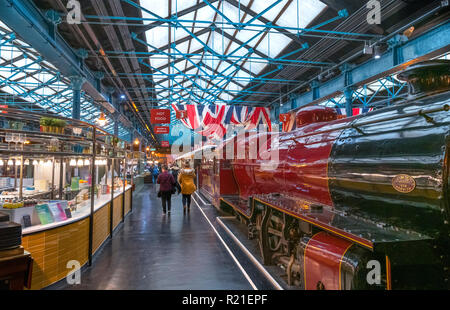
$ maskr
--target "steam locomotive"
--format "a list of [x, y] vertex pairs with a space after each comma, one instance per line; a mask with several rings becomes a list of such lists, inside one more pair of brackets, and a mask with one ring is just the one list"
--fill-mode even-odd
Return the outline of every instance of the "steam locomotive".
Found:
[[[279, 134], [277, 146], [279, 161], [275, 169], [267, 169], [262, 153], [271, 151], [270, 146], [254, 159], [227, 158], [225, 148], [233, 144], [235, 151], [240, 147], [248, 150], [254, 136], [232, 139], [216, 147], [212, 157], [204, 157], [198, 165], [200, 191], [217, 207], [233, 212], [237, 218], [247, 225], [249, 238], [257, 238], [263, 262], [268, 265], [279, 265], [284, 268], [288, 285], [305, 289], [449, 289], [450, 232], [449, 228], [450, 186], [449, 172], [450, 120], [450, 62], [434, 60], [413, 65], [397, 75], [399, 79], [408, 81], [409, 95], [402, 103], [375, 110], [364, 115], [340, 119], [334, 109], [321, 106], [311, 106], [300, 109], [295, 115], [296, 129]], [[275, 133], [260, 133], [270, 142]]]

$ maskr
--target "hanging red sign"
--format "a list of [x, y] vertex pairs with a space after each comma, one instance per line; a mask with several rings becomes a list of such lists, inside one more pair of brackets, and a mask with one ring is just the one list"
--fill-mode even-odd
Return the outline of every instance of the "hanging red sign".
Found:
[[154, 129], [154, 133], [157, 134], [169, 134], [170, 130], [170, 127], [168, 126], [154, 126], [153, 129]]
[[161, 147], [169, 147], [170, 145], [169, 141], [161, 141]]
[[151, 112], [151, 123], [154, 124], [166, 124], [170, 123], [170, 110], [168, 109], [153, 109], [149, 112]]
[[290, 115], [291, 117], [290, 113], [283, 113], [285, 114], [280, 114], [279, 117], [280, 122], [285, 123], [289, 122], [290, 120]]
[[185, 119], [189, 116], [188, 115], [186, 110], [177, 110], [176, 113], [176, 118], [179, 119]]
[[7, 109], [8, 107], [8, 105], [0, 105], [0, 113], [7, 114], [8, 112], [1, 109]]

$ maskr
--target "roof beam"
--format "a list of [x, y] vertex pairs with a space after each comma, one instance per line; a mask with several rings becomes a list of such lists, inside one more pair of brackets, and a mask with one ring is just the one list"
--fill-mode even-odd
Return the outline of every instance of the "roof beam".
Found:
[[[174, 43], [177, 45], [193, 39], [193, 37], [189, 35], [186, 35], [188, 36], [179, 39], [172, 43], [172, 44]], [[193, 34], [197, 37], [198, 37], [202, 35], [211, 31], [211, 29], [212, 23], [208, 28], [205, 28], [199, 31]], [[170, 48], [170, 43], [158, 49], [163, 51]]]
[[[207, 4], [203, 2], [201, 2], [189, 8], [185, 9], [181, 11], [176, 14], [169, 16], [165, 18], [166, 20], [184, 16], [195, 11], [200, 9], [206, 6]], [[140, 30], [135, 32], [135, 33], [140, 34], [147, 31], [159, 26], [165, 23], [165, 21], [156, 21], [146, 26], [141, 28]], [[219, 0], [210, 0], [211, 5], [213, 3], [217, 2]]]
[[219, 28], [215, 28], [215, 31], [220, 34], [222, 35], [222, 34], [228, 39], [234, 42], [239, 45], [244, 47], [248, 50], [252, 49], [254, 52], [256, 54], [261, 57], [265, 59], [267, 59], [270, 57], [259, 51], [255, 48], [253, 48], [247, 44], [232, 36], [226, 32], [225, 31], [222, 33]]
[[[263, 23], [266, 24], [270, 23], [274, 26], [277, 26], [275, 30], [281, 33], [301, 45], [307, 42], [303, 39], [301, 39], [294, 34], [287, 31], [283, 31], [282, 29], [278, 27], [278, 25], [272, 21], [269, 20], [262, 16], [259, 16], [257, 19]], [[237, 8], [242, 10], [244, 12], [253, 17], [258, 16], [258, 14], [246, 6], [240, 3], [239, 1], [235, 0], [224, 0], [226, 1], [230, 4]]]
[[[377, 79], [382, 76], [390, 75], [409, 65], [444, 54], [450, 50], [450, 36], [446, 35], [450, 32], [450, 22], [447, 22], [425, 33], [418, 37], [407, 42], [403, 45], [396, 47], [396, 51], [390, 50], [384, 53], [380, 59], [372, 59], [318, 86], [316, 90], [319, 94], [318, 98], [313, 97], [313, 91], [303, 93], [295, 99], [295, 107], [299, 107], [318, 103], [334, 96], [347, 87], [357, 87]], [[402, 59], [402, 63], [398, 63], [397, 59]], [[347, 79], [350, 74], [351, 79]], [[349, 80], [353, 82], [348, 83]]]

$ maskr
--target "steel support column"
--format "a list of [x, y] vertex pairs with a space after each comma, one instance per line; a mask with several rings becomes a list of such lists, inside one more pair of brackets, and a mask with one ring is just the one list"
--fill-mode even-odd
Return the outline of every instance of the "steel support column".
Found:
[[83, 85], [85, 81], [83, 77], [78, 76], [74, 76], [70, 78], [73, 92], [72, 114], [72, 118], [75, 119], [79, 120], [81, 116], [81, 93], [82, 85]]
[[347, 118], [353, 115], [353, 109], [352, 105], [353, 97], [353, 90], [349, 87], [344, 90], [345, 102], [345, 106]]

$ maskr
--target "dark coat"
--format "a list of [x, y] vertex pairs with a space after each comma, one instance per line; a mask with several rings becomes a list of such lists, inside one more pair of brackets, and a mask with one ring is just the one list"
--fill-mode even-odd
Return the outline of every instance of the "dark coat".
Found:
[[160, 191], [163, 192], [171, 192], [173, 189], [174, 184], [175, 186], [175, 180], [172, 174], [166, 171], [158, 175], [157, 182], [159, 185], [160, 183]]

